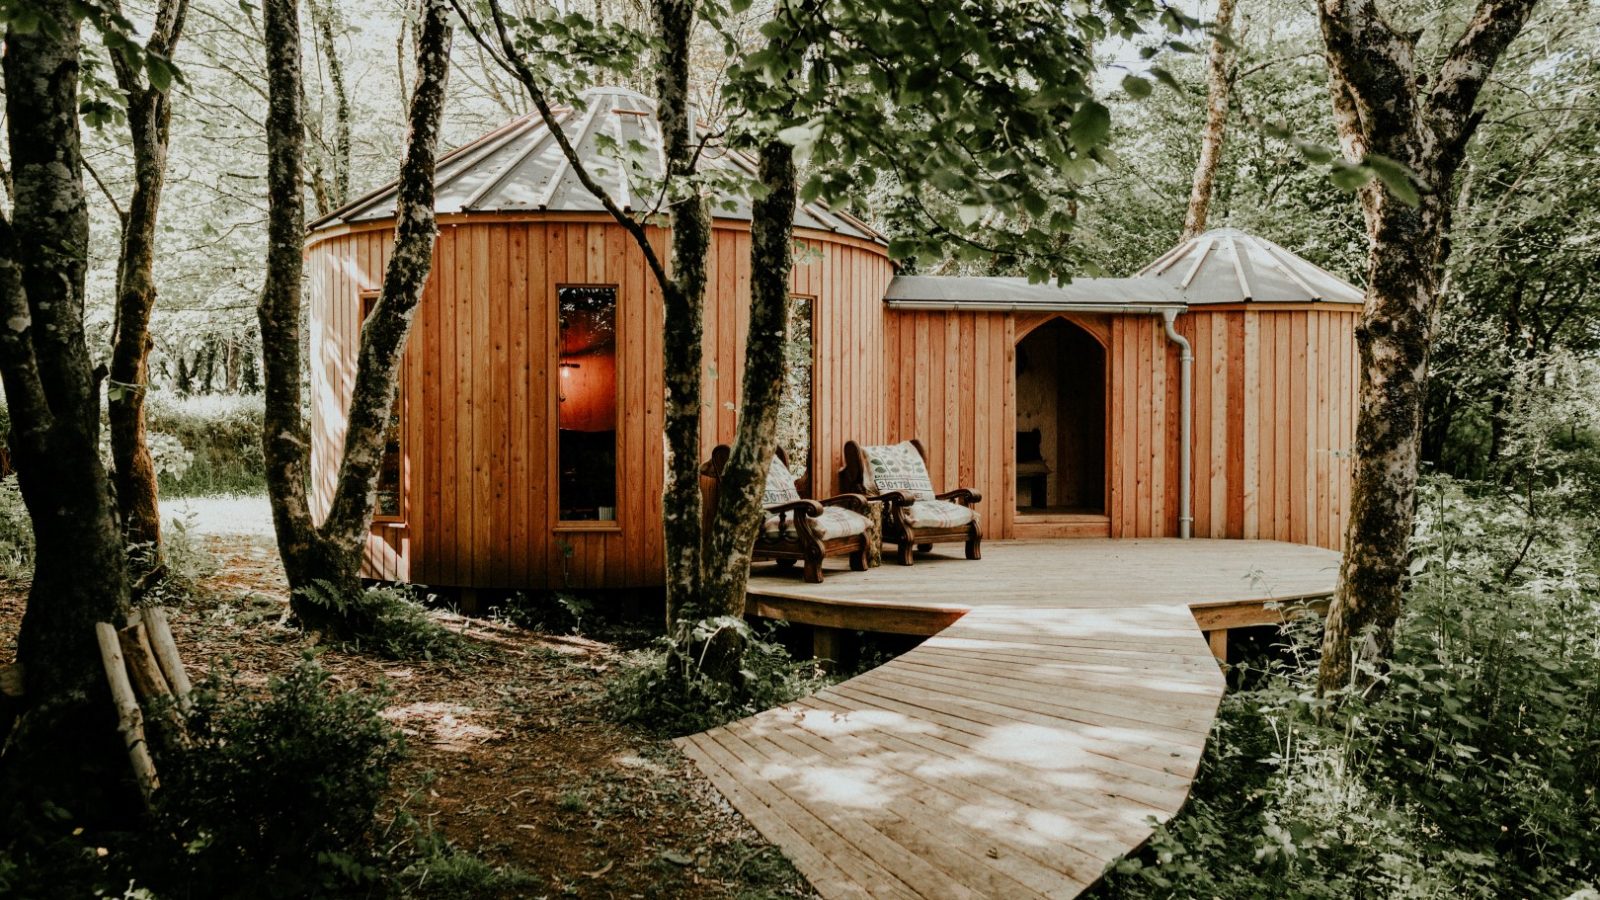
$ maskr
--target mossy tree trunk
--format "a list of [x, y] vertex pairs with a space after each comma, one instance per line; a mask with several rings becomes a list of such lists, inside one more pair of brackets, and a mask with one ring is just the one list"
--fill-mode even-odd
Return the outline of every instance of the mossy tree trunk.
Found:
[[120, 622], [129, 610], [126, 559], [111, 482], [99, 453], [99, 387], [82, 325], [89, 231], [78, 119], [78, 82], [81, 64], [79, 11], [67, 0], [41, 0], [35, 5], [44, 22], [26, 33], [8, 28], [3, 64], [6, 113], [15, 197], [10, 221], [0, 217], [0, 369], [11, 419], [14, 461], [36, 539], [35, 573], [17, 640], [16, 659], [22, 668], [22, 697], [6, 698], [8, 709], [0, 726], [0, 812], [27, 814], [46, 801], [68, 810], [79, 823], [92, 826], [124, 822], [139, 807], [104, 676], [93, 626], [98, 621]]
[[1354, 163], [1378, 156], [1407, 167], [1419, 196], [1409, 204], [1378, 180], [1365, 185], [1359, 194], [1369, 237], [1366, 303], [1357, 331], [1360, 376], [1350, 515], [1338, 588], [1328, 615], [1318, 682], [1324, 694], [1366, 681], [1358, 675], [1358, 661], [1377, 667], [1390, 656], [1409, 565], [1426, 377], [1437, 318], [1440, 276], [1449, 252], [1448, 236], [1454, 178], [1481, 115], [1476, 100], [1500, 56], [1522, 29], [1537, 0], [1483, 0], [1431, 80], [1418, 71], [1415, 46], [1419, 33], [1397, 31], [1382, 18], [1373, 0], [1319, 0], [1318, 14], [1329, 63], [1333, 111], [1345, 155]]
[[379, 298], [362, 329], [357, 368], [338, 475], [326, 518], [316, 524], [307, 495], [310, 433], [301, 412], [301, 322], [304, 210], [301, 178], [305, 135], [301, 104], [300, 28], [295, 0], [269, 0], [264, 5], [270, 99], [268, 120], [269, 242], [266, 279], [258, 312], [262, 339], [265, 382], [264, 454], [275, 528], [297, 615], [308, 627], [341, 635], [362, 634], [368, 626], [353, 610], [337, 610], [317, 601], [316, 584], [341, 597], [360, 591], [360, 564], [375, 504], [375, 492], [402, 356], [431, 266], [435, 233], [433, 178], [452, 36], [450, 5], [444, 0], [426, 0], [418, 43], [418, 70], [409, 113], [409, 129], [400, 174], [395, 241]]
[[[150, 547], [147, 562], [151, 572], [160, 572], [160, 522], [156, 469], [147, 443], [145, 405], [148, 386], [148, 358], [152, 345], [150, 321], [157, 298], [154, 269], [157, 220], [165, 181], [171, 117], [170, 85], [157, 85], [148, 74], [141, 75], [121, 54], [111, 53], [110, 57], [119, 87], [126, 95], [126, 112], [134, 169], [134, 187], [123, 217], [116, 285], [116, 321], [108, 375], [108, 417], [116, 494], [127, 542]], [[187, 0], [164, 0], [157, 6], [153, 31], [144, 51], [162, 59], [170, 58], [180, 38], [187, 11]], [[107, 8], [120, 13], [120, 4], [113, 3]]]

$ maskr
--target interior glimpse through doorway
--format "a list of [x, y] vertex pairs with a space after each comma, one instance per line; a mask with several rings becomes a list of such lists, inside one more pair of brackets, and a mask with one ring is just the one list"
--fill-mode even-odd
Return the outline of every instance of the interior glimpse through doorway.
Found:
[[1016, 356], [1016, 504], [1021, 515], [1103, 514], [1105, 507], [1105, 432], [1106, 364], [1105, 350], [1087, 331], [1059, 317], [1037, 328], [1018, 342]]

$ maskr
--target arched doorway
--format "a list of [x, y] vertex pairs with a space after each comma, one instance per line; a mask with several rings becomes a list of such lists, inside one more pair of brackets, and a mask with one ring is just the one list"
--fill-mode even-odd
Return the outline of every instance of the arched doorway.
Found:
[[1088, 331], [1059, 316], [1032, 330], [1017, 343], [1015, 388], [1016, 432], [1016, 507], [1018, 516], [1102, 515], [1105, 509], [1106, 419], [1106, 350]]

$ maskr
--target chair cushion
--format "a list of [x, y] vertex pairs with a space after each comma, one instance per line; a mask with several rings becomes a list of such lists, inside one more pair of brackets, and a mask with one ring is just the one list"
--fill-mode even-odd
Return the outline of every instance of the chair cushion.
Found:
[[1021, 462], [1016, 465], [1016, 474], [1020, 477], [1025, 477], [1043, 475], [1047, 475], [1051, 473], [1051, 469], [1047, 462], [1041, 461], [1035, 461], [1031, 462]]
[[926, 499], [920, 499], [904, 509], [904, 516], [912, 528], [951, 528], [965, 526], [977, 520], [977, 513], [971, 508], [949, 501]]
[[[846, 508], [829, 506], [824, 508], [822, 514], [811, 521], [819, 536], [823, 541], [863, 534], [870, 524], [866, 517]], [[793, 542], [798, 540], [798, 527], [795, 513], [785, 514], [780, 523], [780, 516], [770, 516], [764, 521], [760, 539], [763, 543]]]
[[871, 523], [865, 516], [845, 508], [831, 506], [824, 508], [822, 515], [812, 520], [821, 539], [828, 540], [853, 536], [864, 533]]
[[867, 490], [875, 495], [900, 490], [917, 500], [932, 500], [935, 492], [929, 475], [921, 455], [909, 440], [898, 444], [866, 446], [861, 449], [865, 458], [864, 475]]
[[801, 499], [797, 490], [793, 475], [781, 459], [774, 455], [768, 470], [762, 500], [763, 505], [770, 506], [797, 501]]

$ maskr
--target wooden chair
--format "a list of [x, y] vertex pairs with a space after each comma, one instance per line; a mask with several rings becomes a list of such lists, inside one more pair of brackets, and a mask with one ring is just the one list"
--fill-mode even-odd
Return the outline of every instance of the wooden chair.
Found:
[[[801, 487], [789, 473], [787, 455], [781, 447], [777, 450], [768, 479], [765, 508], [767, 516], [752, 548], [752, 561], [775, 561], [780, 569], [791, 569], [797, 561], [804, 564], [803, 577], [807, 583], [822, 583], [822, 562], [829, 557], [848, 556], [851, 571], [865, 571], [868, 566], [868, 536], [871, 524], [868, 518], [868, 499], [858, 494], [844, 494], [819, 501], [801, 498]], [[711, 480], [705, 508], [714, 510], [717, 489], [730, 453], [728, 445], [718, 445], [701, 469], [702, 476]]]
[[846, 442], [844, 450], [845, 467], [840, 474], [842, 488], [884, 501], [883, 543], [897, 545], [899, 561], [906, 566], [913, 565], [913, 548], [926, 553], [937, 542], [964, 542], [966, 559], [981, 559], [981, 522], [973, 507], [982, 499], [980, 493], [967, 487], [940, 493], [935, 492], [927, 470], [925, 449], [918, 439], [901, 444], [864, 447], [853, 441]]

